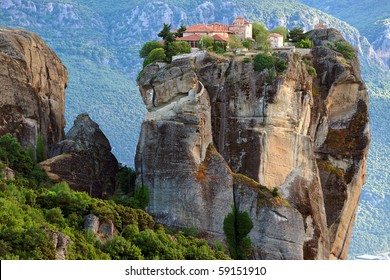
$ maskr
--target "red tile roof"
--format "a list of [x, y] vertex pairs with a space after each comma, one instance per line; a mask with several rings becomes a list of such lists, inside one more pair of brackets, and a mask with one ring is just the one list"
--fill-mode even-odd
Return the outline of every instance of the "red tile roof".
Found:
[[188, 27], [185, 31], [185, 32], [192, 33], [204, 33], [219, 32], [221, 31], [226, 32], [228, 31], [228, 27], [226, 24], [222, 24], [218, 22], [215, 22], [211, 24], [199, 24], [191, 26]]
[[213, 38], [217, 41], [222, 41], [229, 42], [229, 38], [226, 37], [218, 34], [215, 35], [211, 37]]
[[186, 36], [177, 38], [177, 40], [184, 41], [199, 41], [201, 39], [201, 35], [197, 34], [193, 34]]
[[207, 24], [196, 24], [198, 25], [188, 26], [185, 32], [202, 32], [200, 33], [208, 32], [212, 32], [213, 30], [212, 26], [211, 26]]
[[271, 37], [284, 37], [281, 35], [276, 33], [272, 33], [268, 36]]

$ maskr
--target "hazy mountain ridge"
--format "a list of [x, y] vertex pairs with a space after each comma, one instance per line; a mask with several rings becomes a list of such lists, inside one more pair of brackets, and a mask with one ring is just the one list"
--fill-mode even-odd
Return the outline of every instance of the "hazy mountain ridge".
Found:
[[[141, 61], [138, 57], [138, 50], [144, 41], [155, 39], [164, 21], [170, 23], [175, 27], [183, 23], [187, 25], [202, 22], [219, 22], [230, 23], [236, 15], [244, 15], [251, 21], [264, 21], [270, 29], [278, 25], [286, 25], [290, 27], [297, 25], [310, 29], [321, 19], [328, 25], [339, 29], [347, 39], [357, 47], [361, 55], [362, 73], [371, 95], [371, 118], [373, 130], [373, 143], [368, 161], [368, 182], [363, 198], [370, 206], [361, 212], [365, 221], [375, 216], [376, 226], [363, 226], [357, 219], [357, 226], [361, 226], [363, 232], [374, 232], [371, 228], [386, 227], [386, 216], [390, 208], [386, 203], [386, 195], [390, 195], [387, 187], [389, 180], [386, 169], [389, 163], [386, 157], [389, 153], [388, 124], [387, 111], [389, 107], [389, 72], [381, 63], [369, 42], [354, 28], [335, 18], [297, 2], [289, 0], [254, 2], [249, 0], [239, 1], [182, 1], [178, 0], [141, 3], [136, 1], [110, 0], [104, 2], [91, 0], [50, 0], [6, 0], [0, 2], [0, 25], [6, 27], [16, 27], [32, 30], [45, 39], [67, 66], [70, 78], [66, 94], [66, 117], [69, 128], [78, 113], [86, 111], [97, 121], [111, 142], [113, 151], [121, 162], [132, 165], [144, 110], [134, 80], [141, 67]], [[382, 238], [379, 242], [369, 242], [364, 249], [354, 247], [354, 241], [351, 242], [351, 250], [362, 253], [370, 249], [387, 247], [390, 241]]]

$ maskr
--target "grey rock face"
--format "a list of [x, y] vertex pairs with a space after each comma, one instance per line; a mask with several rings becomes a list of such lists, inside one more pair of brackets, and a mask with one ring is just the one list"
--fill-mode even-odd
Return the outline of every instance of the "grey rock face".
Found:
[[92, 214], [91, 214], [84, 216], [84, 230], [86, 231], [91, 230], [94, 234], [98, 234], [97, 233], [99, 229], [99, 218], [96, 216]]
[[[326, 47], [326, 42], [344, 39], [335, 29], [313, 31], [310, 36], [316, 45], [305, 59], [311, 60], [318, 73], [318, 78], [314, 79], [308, 74], [306, 65], [299, 54], [281, 54], [279, 58], [287, 60], [287, 70], [272, 78], [267, 71], [255, 72], [252, 63], [245, 63], [243, 57], [226, 58], [201, 52], [196, 55], [182, 56], [170, 65], [151, 65], [146, 68], [139, 80], [140, 92], [148, 110], [137, 147], [136, 168], [139, 183], [148, 184], [151, 200], [148, 209], [155, 217], [157, 221], [172, 226], [196, 226], [213, 237], [220, 239], [223, 232], [223, 220], [233, 204], [241, 211], [247, 211], [254, 224], [250, 236], [253, 243], [254, 258], [269, 259], [313, 259], [346, 258], [351, 226], [355, 214], [358, 196], [365, 177], [365, 162], [369, 141], [369, 131], [367, 109], [367, 93], [360, 76], [359, 64], [357, 58], [350, 61]], [[263, 198], [263, 192], [268, 193], [277, 188], [286, 202], [270, 196]]]
[[45, 229], [46, 232], [49, 238], [53, 244], [55, 248], [56, 252], [56, 257], [55, 255], [56, 260], [65, 260], [67, 255], [68, 249], [68, 247], [72, 242], [70, 237], [64, 234], [59, 231], [55, 231], [47, 229]]
[[91, 230], [100, 241], [103, 242], [112, 237], [117, 231], [112, 221], [108, 219], [101, 220], [96, 216], [93, 214], [89, 214], [84, 217], [84, 230], [86, 231]]
[[[315, 152], [321, 185], [323, 190], [330, 246], [330, 259], [343, 259], [347, 257], [349, 242], [355, 218], [361, 190], [366, 178], [366, 160], [370, 139], [368, 107], [368, 96], [365, 84], [362, 80], [356, 50], [355, 56], [351, 61], [347, 60], [340, 54], [330, 50], [314, 40], [315, 46], [312, 51], [313, 57], [313, 65], [316, 69], [319, 78], [316, 82], [319, 97], [314, 104], [315, 108], [312, 114], [311, 134], [316, 140], [321, 137], [322, 141], [316, 143]], [[340, 37], [338, 30], [330, 29], [327, 36], [320, 36], [324, 41], [334, 41]], [[323, 138], [323, 130], [319, 130], [319, 137], [317, 133], [316, 128], [322, 126], [327, 127], [327, 135]], [[315, 39], [319, 31], [316, 30], [310, 34], [311, 38]]]
[[65, 90], [68, 78], [66, 69], [54, 52], [36, 35], [30, 32], [11, 29], [0, 29], [0, 135], [12, 133], [26, 149], [30, 146], [35, 147], [38, 133], [42, 133], [48, 151], [56, 143], [64, 138], [65, 117], [64, 116]]
[[118, 162], [115, 157], [111, 152], [111, 147], [106, 137], [97, 124], [91, 120], [88, 114], [81, 114], [76, 119], [73, 126], [66, 135], [66, 139], [58, 143], [52, 148], [51, 156], [53, 157], [41, 163], [41, 165], [52, 180], [58, 182], [65, 180], [69, 183], [72, 188], [79, 191], [84, 191], [94, 197], [106, 197], [113, 194], [115, 187], [115, 176], [118, 171]]

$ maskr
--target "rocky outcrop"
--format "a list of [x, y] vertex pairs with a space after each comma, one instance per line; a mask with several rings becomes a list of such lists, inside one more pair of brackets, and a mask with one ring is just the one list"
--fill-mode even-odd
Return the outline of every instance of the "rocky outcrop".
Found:
[[[253, 246], [253, 257], [260, 259], [313, 259], [346, 258], [349, 240], [361, 188], [365, 179], [365, 159], [369, 143], [369, 132], [367, 108], [367, 93], [360, 76], [359, 64], [356, 57], [352, 62], [347, 60], [337, 53], [324, 46], [326, 41], [344, 40], [336, 30], [319, 30], [310, 35], [316, 46], [305, 60], [311, 60], [319, 76], [315, 79], [307, 73], [307, 67], [300, 54], [281, 54], [279, 59], [285, 59], [289, 68], [273, 77], [272, 71], [254, 72], [252, 63], [241, 57], [227, 58], [205, 53], [180, 57], [169, 64], [153, 64], [145, 68], [138, 82], [141, 94], [148, 111], [146, 115], [137, 149], [136, 168], [139, 183], [148, 185], [150, 194], [149, 212], [153, 214], [158, 222], [177, 227], [194, 226], [208, 234], [209, 238], [223, 239], [223, 220], [234, 204], [241, 211], [247, 211], [254, 225], [250, 235]], [[271, 190], [281, 193], [283, 198], [270, 195]]]
[[84, 217], [84, 230], [87, 231], [92, 231], [98, 239], [102, 242], [103, 242], [108, 239], [113, 237], [113, 235], [118, 232], [117, 231], [112, 221], [108, 219], [105, 219], [101, 220], [96, 216], [92, 214], [90, 214]]
[[63, 139], [65, 123], [64, 110], [65, 98], [64, 94], [68, 79], [66, 69], [53, 51], [36, 35], [30, 32], [11, 29], [0, 29], [0, 91], [1, 95], [0, 102], [0, 135], [11, 133], [27, 148], [31, 146], [35, 147], [38, 133], [42, 133], [46, 146], [49, 150], [54, 144]]
[[53, 244], [56, 251], [55, 258], [57, 260], [65, 260], [68, 252], [68, 247], [72, 242], [70, 237], [66, 235], [59, 231], [52, 230], [47, 228], [44, 228], [44, 229], [50, 240]]
[[[314, 146], [320, 180], [324, 195], [327, 224], [329, 232], [330, 250], [330, 258], [343, 259], [347, 257], [349, 242], [355, 219], [362, 187], [366, 180], [366, 158], [370, 140], [368, 108], [368, 96], [366, 87], [361, 77], [359, 63], [356, 52], [354, 59], [350, 61], [346, 60], [342, 55], [333, 51], [325, 46], [328, 41], [340, 40], [338, 31], [334, 29], [315, 30], [309, 34], [315, 44], [312, 53], [313, 66], [317, 69], [318, 77], [314, 85], [317, 93], [311, 118], [311, 137], [316, 140]], [[315, 40], [322, 37], [321, 41]]]
[[0, 178], [3, 179], [8, 180], [15, 179], [15, 171], [10, 168], [6, 166], [0, 161]]
[[50, 153], [51, 158], [41, 163], [41, 165], [48, 175], [54, 182], [67, 181], [72, 189], [86, 192], [92, 196], [104, 198], [113, 194], [115, 187], [115, 176], [118, 171], [118, 162], [115, 157], [111, 152], [111, 147], [106, 137], [97, 124], [90, 119], [89, 115], [84, 113], [78, 116], [75, 121], [73, 126], [66, 135], [66, 139], [56, 144]]

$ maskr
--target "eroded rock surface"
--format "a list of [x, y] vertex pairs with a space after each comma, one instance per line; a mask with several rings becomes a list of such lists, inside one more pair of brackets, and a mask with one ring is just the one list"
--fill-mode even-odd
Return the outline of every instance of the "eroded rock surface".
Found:
[[62, 233], [62, 232], [45, 228], [46, 233], [53, 244], [56, 251], [55, 259], [58, 260], [65, 260], [68, 253], [68, 247], [72, 242], [70, 237]]
[[67, 181], [73, 190], [84, 191], [94, 197], [99, 197], [104, 198], [113, 194], [115, 187], [115, 176], [118, 171], [118, 162], [115, 157], [111, 152], [111, 147], [108, 140], [97, 124], [90, 119], [89, 115], [84, 113], [78, 116], [75, 121], [73, 126], [66, 135], [66, 139], [56, 144], [53, 148], [50, 154], [51, 158], [41, 163], [41, 165], [48, 175], [54, 182]]
[[[280, 59], [286, 60], [288, 68], [274, 78], [268, 71], [254, 72], [252, 63], [248, 63], [241, 57], [227, 58], [201, 52], [195, 55], [181, 56], [168, 65], [162, 64], [153, 64], [145, 68], [138, 82], [141, 94], [148, 110], [146, 115], [137, 149], [136, 168], [139, 183], [148, 185], [151, 199], [148, 209], [156, 218], [158, 222], [177, 227], [195, 226], [209, 234], [210, 238], [223, 238], [223, 220], [234, 204], [241, 211], [247, 211], [255, 225], [250, 234], [254, 251], [253, 257], [261, 259], [315, 259], [346, 258], [351, 230], [356, 212], [359, 194], [365, 179], [365, 160], [369, 143], [368, 110], [367, 92], [361, 78], [357, 58], [350, 62], [326, 46], [326, 42], [344, 39], [335, 29], [316, 31], [310, 35], [316, 46], [304, 59], [311, 60], [319, 76], [314, 78], [308, 74], [306, 64], [300, 54], [280, 54]], [[274, 198], [263, 194], [277, 189], [285, 200], [281, 202]]]
[[0, 29], [0, 135], [11, 133], [18, 139], [25, 148], [31, 146], [35, 147], [38, 133], [42, 133], [44, 141], [48, 150], [56, 143], [64, 138], [65, 117], [64, 116], [65, 90], [68, 78], [66, 69], [54, 52], [45, 44], [43, 40], [33, 33], [14, 29]]

